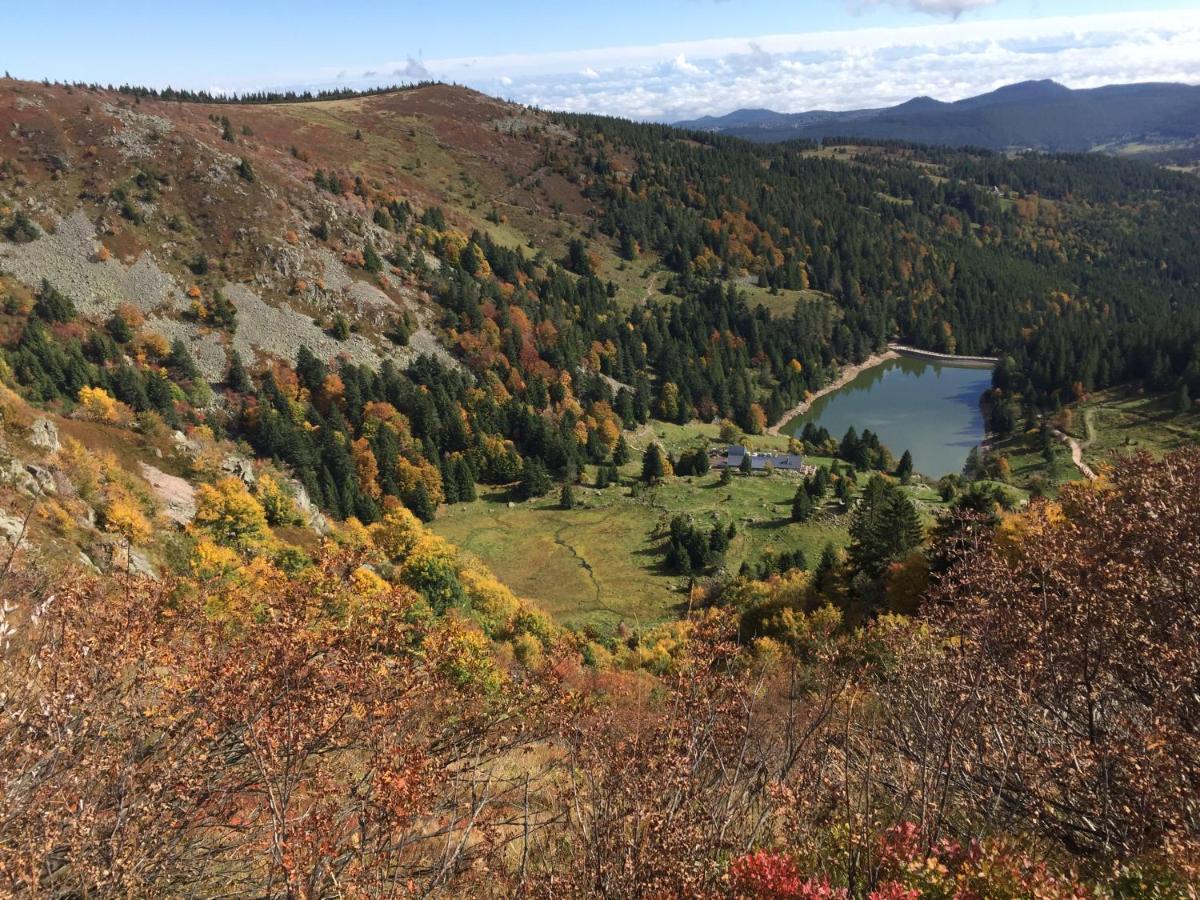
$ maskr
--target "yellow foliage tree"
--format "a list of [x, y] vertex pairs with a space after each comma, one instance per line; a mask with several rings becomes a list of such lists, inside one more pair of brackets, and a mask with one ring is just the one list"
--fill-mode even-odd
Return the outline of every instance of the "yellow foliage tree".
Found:
[[98, 387], [85, 386], [80, 389], [77, 397], [81, 416], [94, 421], [109, 423], [114, 423], [122, 420], [122, 411], [123, 405], [102, 388]]
[[378, 483], [378, 467], [377, 462], [368, 440], [364, 436], [352, 442], [351, 451], [356, 470], [358, 488], [363, 493], [377, 500], [381, 495], [381, 489]]
[[152, 535], [152, 526], [134, 497], [114, 484], [109, 490], [110, 495], [104, 511], [105, 530], [122, 536], [130, 545], [144, 544]]
[[203, 484], [197, 492], [197, 510], [192, 525], [210, 536], [220, 545], [244, 552], [265, 549], [271, 542], [272, 538], [263, 506], [252, 496], [239, 478], [227, 477], [214, 484]]
[[419, 483], [423, 483], [431, 502], [436, 506], [444, 501], [440, 470], [423, 458], [414, 463], [401, 456], [397, 461], [395, 476], [401, 495], [407, 496], [414, 491]]
[[256, 497], [263, 508], [268, 524], [273, 526], [294, 524], [299, 521], [299, 515], [292, 500], [276, 480], [268, 473], [264, 473], [257, 478], [254, 492]]

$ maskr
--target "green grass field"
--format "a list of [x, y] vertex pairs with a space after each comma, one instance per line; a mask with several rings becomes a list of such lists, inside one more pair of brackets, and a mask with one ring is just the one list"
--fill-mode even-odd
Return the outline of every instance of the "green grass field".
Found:
[[[435, 531], [484, 561], [503, 582], [565, 624], [607, 631], [623, 621], [636, 628], [678, 617], [686, 609], [688, 578], [666, 571], [660, 562], [664, 531], [673, 515], [689, 513], [700, 522], [734, 522], [738, 531], [725, 558], [725, 569], [732, 571], [771, 552], [802, 548], [811, 567], [827, 544], [843, 547], [847, 542], [847, 518], [831, 497], [821, 515], [803, 525], [790, 522], [791, 501], [801, 480], [793, 474], [735, 476], [729, 485], [721, 486], [717, 470], [699, 477], [674, 477], [635, 496], [630, 488], [640, 469], [640, 453], [653, 439], [677, 457], [681, 449], [700, 446], [706, 438], [716, 444], [717, 426], [696, 424], [682, 426], [656, 422], [627, 437], [635, 456], [622, 470], [622, 484], [601, 490], [582, 486], [575, 491], [577, 506], [569, 511], [560, 507], [557, 490], [535, 501], [512, 503], [506, 488], [484, 488], [478, 501], [446, 507], [432, 525]], [[916, 484], [908, 490], [926, 513], [938, 504], [936, 491]], [[754, 448], [787, 447], [787, 438], [762, 436], [745, 439]], [[584, 484], [593, 484], [594, 470], [584, 472]], [[814, 458], [815, 463], [828, 466], [831, 460]]]
[[[1127, 387], [1097, 393], [1070, 408], [1070, 423], [1065, 430], [1082, 444], [1084, 461], [1094, 469], [1101, 467], [1118, 454], [1143, 450], [1157, 456], [1185, 445], [1200, 443], [1200, 409], [1194, 406], [1187, 412], [1179, 411], [1177, 393], [1148, 393]], [[993, 449], [1007, 455], [1011, 468], [1011, 484], [1027, 489], [1034, 479], [1041, 478], [1049, 494], [1054, 494], [1059, 485], [1084, 477], [1072, 463], [1069, 449], [1065, 444], [1056, 442], [1052, 447], [1053, 461], [1044, 460], [1035, 431], [1027, 434], [1017, 434], [995, 444]]]
[[1146, 450], [1157, 456], [1184, 445], [1200, 443], [1200, 410], [1194, 404], [1189, 412], [1179, 412], [1177, 393], [1144, 393], [1123, 389], [1103, 392], [1095, 395], [1080, 405], [1079, 411], [1075, 416], [1072, 431], [1081, 441], [1085, 441], [1084, 458], [1090, 465], [1104, 464], [1114, 453]]

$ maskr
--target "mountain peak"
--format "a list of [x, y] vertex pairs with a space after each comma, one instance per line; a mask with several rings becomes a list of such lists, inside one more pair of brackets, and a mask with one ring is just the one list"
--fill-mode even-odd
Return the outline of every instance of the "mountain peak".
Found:
[[956, 146], [977, 146], [997, 150], [1025, 148], [1062, 152], [1080, 152], [1100, 147], [1139, 152], [1139, 146], [1162, 143], [1164, 136], [1188, 159], [1196, 158], [1200, 135], [1200, 85], [1140, 83], [1111, 85], [1100, 88], [1074, 90], [1049, 78], [1007, 84], [989, 92], [948, 103], [923, 95], [891, 107], [842, 111], [813, 111], [788, 114], [742, 110], [716, 121], [697, 122], [695, 126], [753, 140], [823, 139], [832, 136]]
[[998, 95], [1010, 98], [1020, 97], [1060, 96], [1073, 93], [1071, 89], [1051, 79], [1042, 79], [1038, 80], [1027, 80], [1003, 86], [992, 91], [990, 95]]

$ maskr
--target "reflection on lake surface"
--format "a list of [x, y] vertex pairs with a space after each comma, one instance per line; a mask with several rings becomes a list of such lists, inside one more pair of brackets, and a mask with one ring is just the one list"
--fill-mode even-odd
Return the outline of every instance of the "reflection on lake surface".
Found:
[[991, 386], [991, 369], [951, 365], [901, 356], [864, 371], [845, 386], [816, 400], [807, 413], [792, 420], [781, 430], [786, 434], [797, 434], [808, 421], [824, 427], [839, 441], [849, 426], [874, 431], [898, 459], [906, 448], [912, 453], [916, 470], [935, 478], [961, 470], [970, 449], [984, 440], [985, 428], [979, 405], [980, 395]]

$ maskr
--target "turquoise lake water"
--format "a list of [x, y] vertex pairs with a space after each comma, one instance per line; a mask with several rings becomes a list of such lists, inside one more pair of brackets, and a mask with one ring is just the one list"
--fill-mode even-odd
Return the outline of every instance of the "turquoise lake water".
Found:
[[809, 421], [824, 427], [839, 441], [849, 426], [874, 431], [898, 459], [907, 448], [912, 454], [916, 471], [935, 478], [961, 470], [970, 449], [984, 440], [985, 426], [979, 404], [980, 395], [991, 386], [991, 368], [958, 366], [901, 356], [864, 371], [845, 386], [816, 400], [807, 413], [792, 420], [781, 430], [786, 434], [795, 434]]

